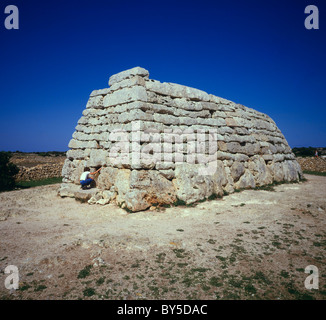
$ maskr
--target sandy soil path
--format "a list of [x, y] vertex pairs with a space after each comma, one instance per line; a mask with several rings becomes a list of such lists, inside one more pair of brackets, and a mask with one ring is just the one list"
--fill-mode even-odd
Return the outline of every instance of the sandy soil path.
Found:
[[[129, 214], [121, 208], [111, 205], [106, 206], [82, 204], [70, 198], [60, 198], [56, 194], [59, 185], [53, 185], [0, 193], [0, 299], [326, 299], [326, 177], [307, 175], [305, 183], [277, 185], [274, 191], [248, 190], [226, 196], [222, 199], [203, 202], [194, 207], [176, 207]], [[4, 269], [9, 265], [16, 265], [19, 271], [19, 290], [7, 290], [4, 284], [5, 278]], [[308, 275], [304, 269], [309, 265], [317, 266], [319, 273], [319, 287], [315, 290], [307, 290], [303, 284]]]

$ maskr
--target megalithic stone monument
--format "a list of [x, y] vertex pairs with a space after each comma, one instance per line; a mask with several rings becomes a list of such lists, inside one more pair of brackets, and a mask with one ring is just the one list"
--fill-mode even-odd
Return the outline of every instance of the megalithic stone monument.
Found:
[[[302, 176], [302, 171], [284, 136], [270, 117], [262, 113], [225, 99], [212, 95], [200, 90], [177, 84], [161, 82], [149, 79], [149, 72], [141, 67], [136, 67], [111, 76], [109, 80], [109, 88], [98, 90], [92, 92], [69, 144], [69, 150], [62, 170], [63, 182], [58, 192], [61, 197], [68, 196], [91, 203], [105, 204], [113, 202], [132, 211], [144, 210], [153, 205], [172, 204], [179, 199], [188, 204], [216, 195], [231, 193], [236, 189], [253, 188], [277, 182], [299, 180]], [[81, 190], [79, 182], [80, 176], [86, 169], [93, 171], [101, 167], [101, 172], [95, 177], [96, 187], [87, 191]]]

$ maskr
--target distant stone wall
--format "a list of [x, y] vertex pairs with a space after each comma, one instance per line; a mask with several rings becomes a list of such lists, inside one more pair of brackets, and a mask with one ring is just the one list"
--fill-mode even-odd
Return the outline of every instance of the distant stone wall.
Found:
[[14, 177], [17, 182], [21, 181], [25, 181], [40, 180], [49, 178], [60, 177], [62, 172], [62, 164], [58, 163], [59, 164], [41, 164], [31, 167], [23, 167], [19, 166], [19, 173]]
[[324, 158], [320, 156], [318, 158], [314, 157], [298, 157], [297, 160], [301, 167], [303, 171], [309, 171], [322, 172], [326, 172], [326, 157]]
[[[155, 80], [150, 80], [148, 70], [137, 67], [112, 76], [109, 81], [110, 88], [93, 91], [70, 142], [66, 160], [62, 171], [63, 183], [59, 191], [60, 196], [74, 196], [81, 174], [86, 167], [92, 170], [103, 167], [97, 178], [97, 189], [90, 203], [106, 203], [113, 201], [133, 211], [144, 210], [154, 204], [170, 204], [178, 199], [191, 203], [216, 195], [233, 192], [235, 189], [248, 188], [269, 184], [275, 181], [292, 181], [299, 180], [302, 174], [301, 169], [285, 138], [272, 119], [262, 113], [200, 90], [173, 83], [161, 83]], [[109, 191], [110, 195], [103, 196], [103, 190]]]

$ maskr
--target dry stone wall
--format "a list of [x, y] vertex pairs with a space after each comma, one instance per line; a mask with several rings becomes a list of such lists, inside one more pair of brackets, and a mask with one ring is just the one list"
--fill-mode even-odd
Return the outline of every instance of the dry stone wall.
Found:
[[86, 167], [92, 170], [103, 167], [96, 179], [96, 187], [90, 195], [89, 203], [105, 204], [113, 201], [133, 211], [145, 210], [154, 204], [170, 204], [179, 199], [189, 204], [212, 196], [232, 192], [236, 189], [253, 188], [277, 181], [292, 181], [299, 180], [302, 174], [301, 169], [285, 138], [272, 119], [263, 113], [225, 99], [209, 94], [204, 91], [173, 83], [163, 83], [150, 79], [148, 71], [137, 67], [111, 76], [109, 82], [110, 87], [92, 92], [70, 142], [66, 160], [62, 170], [63, 182], [59, 191], [60, 196], [75, 196], [79, 188], [79, 177]]

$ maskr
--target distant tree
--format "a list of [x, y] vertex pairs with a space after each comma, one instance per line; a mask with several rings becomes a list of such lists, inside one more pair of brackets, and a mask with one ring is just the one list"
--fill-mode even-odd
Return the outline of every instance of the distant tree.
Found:
[[9, 152], [2, 152], [4, 151], [0, 152], [0, 191], [2, 191], [11, 190], [15, 188], [15, 181], [14, 176], [19, 172], [19, 168], [14, 164], [10, 162], [11, 153]]
[[302, 147], [298, 148], [296, 147], [292, 149], [293, 153], [298, 157], [310, 157], [314, 156], [315, 148], [311, 147]]

